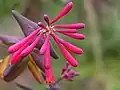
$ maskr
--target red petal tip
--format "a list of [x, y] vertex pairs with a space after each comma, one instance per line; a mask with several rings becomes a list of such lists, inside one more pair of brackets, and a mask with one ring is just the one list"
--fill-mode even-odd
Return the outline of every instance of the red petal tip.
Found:
[[70, 2], [69, 3], [65, 5], [65, 6], [62, 10], [54, 19], [50, 21], [50, 24], [52, 24], [64, 16], [72, 9], [72, 4], [74, 3]]
[[74, 29], [81, 29], [85, 27], [85, 24], [83, 23], [77, 23], [73, 24], [57, 24], [53, 26], [56, 28], [61, 28]]
[[45, 41], [40, 50], [40, 54], [44, 54], [46, 50], [47, 45], [49, 44], [49, 39], [50, 35], [48, 35], [45, 39]]
[[38, 25], [43, 28], [46, 29], [47, 29], [42, 22], [38, 22]]
[[48, 25], [49, 26], [50, 25], [49, 18], [47, 14], [45, 14], [44, 17], [44, 19]]
[[52, 35], [59, 47], [67, 61], [73, 66], [76, 67], [78, 66], [78, 63], [75, 59], [65, 48], [59, 41], [58, 38], [54, 35]]

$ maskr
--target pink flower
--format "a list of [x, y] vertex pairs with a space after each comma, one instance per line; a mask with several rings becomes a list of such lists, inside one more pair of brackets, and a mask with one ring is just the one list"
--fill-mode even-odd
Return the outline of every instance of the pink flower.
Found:
[[61, 28], [74, 29], [78, 29], [86, 27], [85, 26], [85, 24], [81, 23], [77, 23], [75, 24], [58, 24], [53, 26], [56, 28]]
[[62, 79], [72, 81], [74, 77], [79, 75], [79, 72], [77, 72], [74, 70], [73, 70], [71, 65], [67, 62], [64, 66], [61, 72], [61, 75]]
[[[44, 20], [45, 20], [47, 25], [45, 26], [42, 22], [38, 22], [38, 26], [40, 26], [40, 28], [31, 33], [31, 34], [19, 42], [14, 45], [10, 47], [9, 46], [8, 52], [12, 53], [13, 54], [10, 61], [11, 64], [14, 64], [20, 61], [21, 60], [20, 58], [24, 57], [31, 53], [39, 42], [42, 36], [43, 39], [44, 37], [44, 43], [41, 48], [40, 50], [40, 54], [44, 55], [44, 65], [46, 76], [46, 82], [49, 83], [53, 83], [54, 79], [54, 77], [52, 73], [52, 68], [50, 62], [50, 38], [53, 37], [53, 38], [58, 45], [63, 54], [65, 58], [72, 66], [76, 67], [78, 66], [78, 62], [75, 59], [67, 50], [67, 49], [73, 53], [82, 55], [81, 54], [83, 53], [83, 50], [72, 44], [66, 41], [59, 37], [56, 33], [60, 33], [75, 39], [81, 40], [85, 38], [86, 37], [82, 34], [77, 33], [77, 29], [81, 29], [85, 27], [85, 24], [81, 23], [69, 24], [61, 24], [51, 25], [55, 22], [67, 14], [72, 8], [73, 3], [71, 2], [69, 2], [57, 16], [52, 20], [49, 19], [48, 15], [45, 14], [44, 16]], [[64, 28], [66, 30], [60, 30], [60, 28]], [[73, 71], [68, 72], [71, 74]], [[69, 78], [71, 78], [70, 76]]]
[[61, 18], [65, 15], [72, 9], [73, 3], [71, 2], [69, 2], [63, 9], [54, 19], [50, 21], [50, 24], [52, 24]]
[[52, 70], [50, 69], [45, 69], [46, 75], [46, 83], [49, 84], [56, 82], [55, 81], [54, 77], [52, 73]]

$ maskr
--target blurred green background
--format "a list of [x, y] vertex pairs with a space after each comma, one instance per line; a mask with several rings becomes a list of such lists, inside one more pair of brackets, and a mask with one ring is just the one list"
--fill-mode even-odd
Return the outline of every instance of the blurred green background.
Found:
[[[55, 17], [64, 6], [67, 2], [71, 1], [74, 3], [72, 11], [67, 15], [58, 21], [57, 23], [71, 23], [82, 22], [86, 24], [86, 28], [83, 30], [79, 30], [79, 32], [83, 33], [86, 35], [86, 39], [81, 41], [74, 40], [70, 38], [62, 36], [66, 39], [66, 40], [84, 49], [84, 54], [80, 56], [73, 54], [73, 55], [80, 63], [79, 67], [75, 69], [80, 72], [80, 76], [76, 77], [74, 81], [70, 82], [64, 81], [60, 82], [61, 90], [120, 90], [120, 4], [120, 0], [0, 0], [0, 34], [19, 36], [23, 35], [23, 34], [17, 23], [13, 17], [12, 18], [11, 10], [14, 9], [20, 12], [26, 17], [36, 22], [43, 20], [42, 17], [44, 14], [48, 14], [51, 19]], [[24, 74], [19, 77], [16, 81], [32, 86], [36, 90], [45, 90], [45, 86], [39, 84], [31, 79], [31, 73], [30, 73], [26, 71]], [[60, 76], [60, 71], [63, 66], [65, 62], [65, 61], [62, 54], [59, 50], [55, 44], [54, 43], [54, 47], [58, 53], [60, 58], [57, 60], [53, 60], [52, 64], [54, 73], [56, 77], [56, 78]], [[21, 90], [17, 88], [16, 88], [14, 84], [14, 82], [8, 84], [1, 80], [0, 81], [0, 90]], [[7, 54], [7, 50], [3, 48], [0, 47], [0, 59], [1, 59]]]

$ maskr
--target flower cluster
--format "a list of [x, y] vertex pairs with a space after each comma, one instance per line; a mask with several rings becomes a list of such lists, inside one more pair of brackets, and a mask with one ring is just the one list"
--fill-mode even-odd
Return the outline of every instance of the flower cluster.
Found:
[[67, 62], [64, 66], [61, 73], [61, 78], [67, 80], [72, 81], [74, 77], [79, 75], [79, 72], [77, 72], [74, 70], [73, 70], [71, 65]]
[[[81, 40], [85, 38], [86, 37], [82, 34], [77, 33], [77, 30], [80, 29], [84, 28], [86, 26], [82, 23], [70, 24], [54, 24], [55, 22], [67, 14], [72, 8], [73, 3], [71, 2], [69, 2], [57, 16], [52, 20], [49, 19], [48, 15], [45, 14], [44, 17], [45, 22], [46, 20], [46, 26], [41, 22], [35, 23], [21, 15], [17, 12], [14, 9], [12, 12], [13, 15], [19, 24], [21, 28], [21, 29], [25, 35], [25, 38], [17, 37], [12, 36], [0, 35], [0, 40], [5, 48], [8, 48], [9, 55], [0, 61], [0, 78], [3, 79], [8, 82], [11, 81], [12, 81], [16, 78], [24, 71], [27, 66], [29, 70], [30, 70], [35, 79], [40, 83], [42, 83], [42, 80], [46, 80], [46, 83], [49, 84], [48, 90], [57, 90], [59, 89], [58, 82], [62, 80], [73, 80], [74, 77], [79, 75], [79, 73], [72, 69], [72, 66], [76, 67], [77, 65], [78, 67], [78, 63], [68, 51], [70, 51], [76, 54], [80, 54], [80, 56], [83, 52], [83, 50], [72, 44], [66, 41], [56, 34], [58, 33], [63, 34], [72, 38], [76, 39]], [[61, 73], [61, 77], [59, 79], [55, 81], [54, 76], [52, 73], [51, 59], [50, 55], [51, 56], [56, 59], [58, 58], [57, 54], [56, 54], [54, 49], [50, 41], [51, 37], [53, 38], [59, 47], [63, 54], [67, 62], [63, 68]], [[7, 47], [10, 46], [9, 48]], [[1, 46], [1, 42], [0, 44]]]
[[[67, 49], [72, 52], [76, 54], [82, 54], [83, 52], [83, 50], [72, 44], [66, 41], [57, 35], [57, 33], [60, 33], [75, 39], [81, 40], [85, 38], [86, 37], [82, 34], [77, 33], [77, 29], [81, 29], [85, 27], [85, 24], [81, 23], [69, 24], [57, 24], [53, 25], [53, 23], [54, 23], [61, 18], [67, 14], [72, 8], [73, 3], [71, 2], [69, 2], [57, 16], [52, 20], [49, 19], [48, 15], [45, 14], [44, 16], [44, 20], [45, 20], [47, 25], [45, 26], [42, 22], [38, 22], [38, 26], [41, 28], [39, 28], [36, 30], [35, 30], [29, 35], [28, 36], [17, 43], [9, 47], [8, 52], [12, 54], [11, 58], [10, 59], [10, 64], [13, 65], [21, 61], [23, 57], [25, 57], [31, 53], [34, 49], [41, 39], [42, 37], [44, 40], [44, 42], [42, 46], [39, 51], [40, 54], [43, 55], [44, 55], [44, 68], [46, 76], [46, 82], [49, 83], [53, 83], [55, 81], [52, 72], [50, 57], [50, 38], [52, 37], [55, 41], [59, 47], [68, 63], [75, 67], [79, 66], [78, 65], [78, 63], [75, 59], [67, 50]], [[68, 72], [71, 73], [72, 73], [72, 71]]]

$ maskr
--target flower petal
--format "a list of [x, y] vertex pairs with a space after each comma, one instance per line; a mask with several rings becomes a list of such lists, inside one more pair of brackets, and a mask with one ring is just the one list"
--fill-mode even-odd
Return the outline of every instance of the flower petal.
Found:
[[56, 38], [69, 50], [74, 53], [78, 54], [82, 54], [83, 52], [84, 51], [80, 48], [79, 48], [76, 46], [70, 43], [65, 41], [61, 38], [56, 35], [55, 36]]
[[66, 15], [72, 8], [73, 3], [71, 2], [69, 2], [63, 9], [54, 19], [50, 21], [50, 24], [52, 24], [58, 20], [62, 17]]
[[46, 47], [46, 49], [44, 57], [44, 65], [45, 69], [50, 69], [51, 68], [50, 59], [50, 49], [49, 40]]
[[85, 24], [83, 23], [78, 23], [74, 24], [57, 24], [53, 26], [56, 28], [61, 28], [74, 29], [81, 29], [85, 27]]
[[68, 72], [68, 68], [70, 68], [71, 70], [72, 66], [67, 62], [64, 66], [61, 72], [61, 76], [63, 76], [63, 75], [67, 70]]
[[[20, 26], [25, 36], [27, 36], [35, 30], [38, 30], [36, 29], [40, 28], [37, 23], [34, 22], [28, 19], [17, 12], [18, 11], [12, 10], [12, 13], [15, 18]], [[51, 56], [56, 59], [58, 59], [58, 57], [56, 53], [52, 47], [51, 45]], [[41, 37], [41, 39], [37, 45], [35, 46], [38, 48], [40, 48], [43, 44], [43, 40]]]
[[58, 45], [62, 52], [67, 61], [73, 66], [76, 67], [78, 66], [78, 63], [72, 56], [64, 47], [54, 35], [52, 35], [54, 39]]
[[71, 81], [71, 79], [72, 81], [74, 77], [79, 75], [79, 72], [77, 72], [74, 70], [73, 70], [71, 65], [67, 62], [64, 66], [64, 68], [62, 70], [61, 75], [62, 79]]
[[42, 28], [47, 29], [45, 25], [41, 22], [38, 22], [38, 25]]
[[29, 43], [30, 42], [26, 42], [19, 50], [12, 54], [11, 58], [10, 59], [10, 64], [15, 64], [21, 60], [22, 58], [21, 52], [26, 48], [27, 48], [27, 47]]
[[64, 73], [64, 75], [62, 77], [63, 79], [71, 81], [71, 79], [72, 81], [74, 77], [79, 75], [79, 72], [77, 72], [72, 69], [68, 72]]
[[52, 69], [51, 68], [49, 69], [45, 69], [46, 77], [46, 82], [47, 84], [51, 84], [55, 82], [55, 81], [54, 77], [52, 73]]
[[26, 49], [21, 52], [22, 57], [23, 56], [26, 56], [31, 53], [41, 38], [42, 36], [42, 34], [39, 34], [39, 35], [31, 45], [26, 48]]
[[47, 48], [45, 52], [44, 59], [44, 64], [46, 77], [46, 83], [49, 84], [53, 83], [55, 81], [54, 77], [52, 73], [52, 70], [50, 60], [50, 47], [49, 42], [48, 40], [48, 44], [46, 48]]
[[62, 30], [54, 29], [57, 31], [55, 32], [64, 33], [76, 33], [77, 31], [78, 30], [74, 29]]
[[44, 54], [47, 48], [46, 48], [49, 42], [49, 38], [50, 36], [49, 33], [45, 39], [45, 41], [40, 50], [40, 54]]
[[65, 41], [64, 40], [63, 45], [72, 52], [78, 54], [83, 54], [83, 50], [80, 48], [79, 48], [72, 44]]
[[45, 14], [44, 17], [44, 19], [48, 25], [49, 27], [50, 23], [49, 18], [47, 14]]
[[85, 35], [77, 33], [61, 33], [75, 39], [79, 39], [80, 40], [85, 39]]
[[40, 29], [33, 31], [31, 34], [24, 39], [13, 45], [9, 47], [8, 52], [11, 53], [15, 52], [16, 51], [22, 47], [27, 41], [29, 45], [30, 41], [31, 42], [40, 30]]

